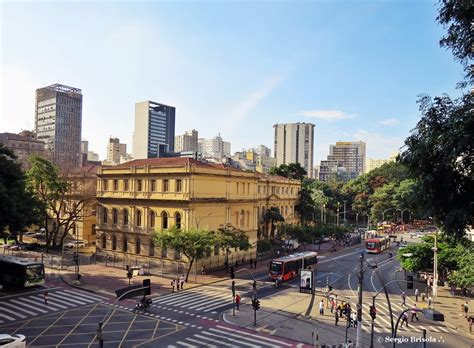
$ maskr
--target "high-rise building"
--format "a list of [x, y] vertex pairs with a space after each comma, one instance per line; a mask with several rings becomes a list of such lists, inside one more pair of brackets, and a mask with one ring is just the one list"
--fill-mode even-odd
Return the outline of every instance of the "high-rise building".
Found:
[[81, 167], [81, 140], [82, 118], [82, 103], [83, 97], [80, 89], [59, 84], [55, 84], [42, 88], [36, 90], [35, 117], [35, 132], [37, 135], [37, 139], [45, 142], [46, 150], [51, 152], [51, 160], [55, 164], [63, 171]]
[[44, 158], [48, 158], [48, 154], [45, 150], [45, 143], [37, 139], [35, 133], [30, 131], [23, 131], [18, 134], [10, 133], [0, 133], [0, 141], [5, 147], [10, 149], [17, 157], [17, 162], [21, 165], [24, 170], [30, 169], [30, 163], [28, 159], [30, 155], [35, 154], [39, 156]]
[[175, 137], [175, 152], [198, 152], [198, 131], [194, 130], [186, 131], [183, 135], [179, 135]]
[[266, 157], [271, 157], [271, 149], [268, 147], [264, 145], [259, 145], [255, 150], [256, 153], [261, 156]]
[[322, 160], [319, 170], [319, 180], [324, 181], [332, 179], [337, 179], [345, 181], [348, 181], [361, 175], [365, 172], [366, 152], [366, 146], [365, 142], [359, 141], [357, 142], [338, 142], [334, 145], [330, 145], [329, 154], [326, 160]]
[[314, 139], [314, 124], [302, 122], [304, 123], [276, 124], [274, 126], [274, 156], [276, 159], [277, 165], [293, 163], [300, 163], [304, 167], [307, 172], [308, 177], [313, 177], [313, 169]]
[[220, 161], [226, 157], [230, 157], [231, 147], [231, 143], [223, 140], [219, 133], [216, 137], [209, 139], [202, 138], [198, 139], [198, 151], [202, 154], [202, 158], [211, 160]]
[[116, 165], [120, 163], [120, 160], [121, 156], [126, 156], [127, 146], [128, 145], [120, 143], [119, 138], [111, 138], [110, 136], [107, 146], [107, 162]]
[[174, 151], [175, 123], [175, 107], [157, 103], [152, 101], [144, 101], [136, 103], [135, 108], [135, 122], [133, 138], [133, 159], [159, 158], [162, 153]]
[[395, 162], [398, 153], [393, 153], [390, 158], [386, 159], [373, 159], [369, 158], [367, 164], [366, 168], [366, 172], [369, 172], [387, 163], [394, 162]]

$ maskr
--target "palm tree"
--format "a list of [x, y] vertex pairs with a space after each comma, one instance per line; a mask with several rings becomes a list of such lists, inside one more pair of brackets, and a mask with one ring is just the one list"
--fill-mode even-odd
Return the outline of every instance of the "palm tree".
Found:
[[[271, 224], [271, 228], [270, 239], [274, 241], [275, 235], [275, 222], [282, 222], [284, 221], [284, 217], [282, 216], [278, 207], [271, 207], [271, 208], [264, 212], [264, 220], [266, 223], [266, 225], [269, 221]], [[268, 238], [268, 232], [266, 237]]]

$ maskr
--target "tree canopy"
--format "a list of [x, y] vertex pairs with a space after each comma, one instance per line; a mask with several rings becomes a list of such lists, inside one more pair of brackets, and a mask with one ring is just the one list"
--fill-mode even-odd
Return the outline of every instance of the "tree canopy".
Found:
[[282, 176], [291, 179], [296, 179], [302, 181], [305, 176], [307, 175], [307, 171], [300, 165], [302, 164], [295, 162], [297, 163], [282, 164], [279, 166], [270, 168], [269, 174]]

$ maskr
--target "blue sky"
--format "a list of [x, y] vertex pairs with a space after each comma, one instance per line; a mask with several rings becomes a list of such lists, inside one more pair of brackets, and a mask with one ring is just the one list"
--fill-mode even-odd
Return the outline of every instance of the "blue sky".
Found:
[[462, 68], [452, 60], [451, 53], [439, 47], [438, 42], [444, 30], [436, 23], [437, 3], [429, 1], [267, 1], [93, 2], [1, 2], [1, 107], [0, 132], [34, 128], [34, 90], [39, 87], [59, 83], [81, 88], [84, 96], [83, 113], [83, 138], [90, 141], [89, 147], [104, 158], [108, 136], [118, 137], [131, 148], [135, 102], [149, 99], [176, 107], [176, 135], [195, 127], [201, 137], [211, 137], [219, 133], [232, 144], [232, 151], [264, 144], [273, 147], [273, 123], [298, 122], [315, 122], [315, 161], [326, 158], [329, 144], [339, 141], [366, 140], [368, 157], [385, 158], [398, 149], [420, 117], [416, 102], [420, 93], [439, 95], [444, 92], [454, 96], [461, 94], [454, 86], [462, 79]]

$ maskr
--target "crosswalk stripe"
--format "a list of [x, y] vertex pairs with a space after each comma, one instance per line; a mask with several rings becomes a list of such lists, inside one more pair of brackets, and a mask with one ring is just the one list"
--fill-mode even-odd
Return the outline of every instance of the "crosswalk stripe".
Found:
[[[203, 340], [214, 342], [215, 340], [216, 339], [211, 337], [211, 338], [203, 336], [199, 334], [196, 334], [192, 337], [197, 337]], [[222, 345], [230, 347], [235, 347], [239, 348], [237, 346], [221, 341], [219, 341], [219, 345]]]
[[204, 342], [191, 338], [186, 338], [186, 340], [191, 341], [191, 342], [196, 343], [200, 345], [204, 346], [208, 348], [218, 348], [217, 346]]
[[188, 290], [186, 291], [178, 292], [174, 292], [169, 294], [160, 296], [153, 299], [153, 302], [161, 303], [165, 303], [165, 301], [175, 299], [183, 296], [187, 296], [191, 294], [199, 294], [199, 292], [192, 290]]
[[183, 346], [190, 348], [198, 348], [198, 347], [191, 344], [187, 344], [187, 343], [181, 341], [177, 341], [176, 343]]
[[2, 303], [2, 307], [0, 307], [0, 311], [4, 311], [8, 313], [12, 314], [21, 318], [25, 318], [27, 317], [17, 312], [10, 309], [5, 308]]
[[[31, 305], [38, 306], [45, 308], [51, 309], [55, 311], [59, 309], [52, 307], [44, 305], [45, 304], [38, 303], [29, 299], [25, 298], [21, 300], [30, 303]], [[37, 307], [34, 309], [38, 309]], [[46, 311], [45, 313], [47, 313]]]
[[82, 292], [76, 291], [78, 292], [74, 292], [67, 290], [65, 290], [63, 291], [73, 296], [73, 298], [79, 297], [89, 301], [91, 302], [95, 302], [104, 300], [104, 298], [87, 294], [87, 295]]
[[[29, 299], [37, 304], [43, 304], [45, 300], [37, 298], [34, 296], [29, 296], [28, 299]], [[53, 302], [48, 301], [48, 303], [47, 307], [57, 307], [62, 309], [66, 309], [68, 307], [55, 303], [51, 303]]]
[[163, 301], [156, 301], [157, 303], [164, 304], [172, 305], [172, 304], [176, 305], [182, 302], [184, 302], [190, 299], [195, 299], [198, 295], [205, 296], [210, 296], [208, 297], [215, 296], [213, 295], [220, 293], [216, 291], [211, 291], [213, 292], [207, 292], [203, 293], [199, 292], [193, 292], [179, 296], [177, 296], [173, 298], [169, 298]]
[[438, 329], [444, 332], [449, 332], [451, 331], [447, 328], [442, 326], [437, 326], [437, 330]]
[[19, 308], [19, 306], [16, 306], [13, 304], [5, 302], [4, 302], [0, 305], [5, 306], [12, 308], [16, 311], [20, 311], [29, 315], [37, 315], [37, 313], [32, 312], [22, 308]]
[[[26, 304], [24, 303], [23, 303], [17, 300], [11, 300], [9, 301], [15, 303], [19, 306], [22, 306]], [[36, 307], [33, 308], [35, 309], [33, 310], [38, 311], [42, 313], [48, 313], [48, 312], [40, 308]], [[32, 313], [31, 311], [31, 314], [35, 315], [38, 313]], [[33, 305], [35, 305], [34, 303]], [[30, 304], [31, 306], [31, 303]]]
[[[78, 300], [69, 298], [69, 297], [64, 299], [62, 298], [57, 298], [61, 296], [60, 295], [56, 293], [54, 293], [49, 295], [52, 299], [61, 303], [69, 305], [69, 306], [77, 304], [82, 305], [86, 304], [87, 302], [84, 301], [82, 302]], [[69, 301], [71, 302], [66, 302]], [[61, 295], [62, 297], [62, 294]]]
[[[203, 307], [203, 312], [210, 312], [214, 311], [218, 308], [225, 306], [227, 306], [232, 303], [230, 302], [224, 302], [226, 303], [221, 303], [217, 305]], [[198, 310], [200, 309], [199, 307]]]
[[[252, 342], [261, 343], [263, 343], [259, 340], [256, 340], [249, 337], [245, 337], [245, 338], [240, 335], [227, 332], [227, 331], [211, 328], [210, 327], [210, 331], [221, 333], [225, 335], [235, 337]], [[279, 346], [270, 343], [266, 343], [266, 345], [271, 347], [278, 348]], [[259, 346], [254, 346], [257, 347]]]
[[225, 301], [226, 300], [222, 298], [212, 299], [213, 298], [209, 299], [210, 298], [196, 302], [192, 303], [192, 306], [187, 307], [190, 309], [195, 309], [200, 310], [208, 307], [224, 301], [225, 303], [229, 304], [229, 300]]
[[[284, 345], [290, 347], [293, 345], [283, 341], [277, 340], [262, 336], [259, 336], [259, 339], [264, 340], [275, 343], [280, 345]], [[218, 328], [229, 331], [233, 331], [235, 330], [224, 326], [218, 325], [217, 326]], [[252, 336], [252, 334], [247, 332], [241, 331], [238, 332], [241, 334], [247, 336]]]
[[[225, 338], [227, 341], [239, 343], [239, 346], [237, 347], [243, 347], [243, 345], [245, 345], [249, 347], [257, 348], [259, 347], [253, 344], [248, 344], [244, 342], [228, 337], [225, 337]], [[221, 336], [223, 335], [217, 335], [212, 333], [208, 331], [206, 331], [201, 334], [206, 335], [207, 335], [219, 338], [219, 343], [222, 343], [222, 339], [224, 339], [224, 337]]]
[[13, 321], [16, 319], [5, 314], [1, 314], [0, 312], [0, 317], [2, 317], [8, 320]]

